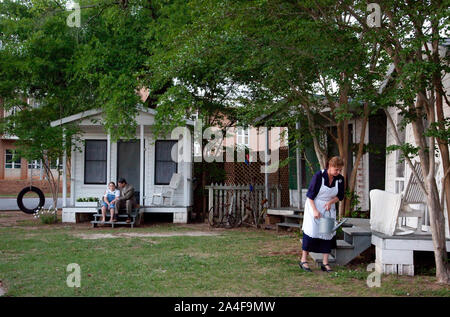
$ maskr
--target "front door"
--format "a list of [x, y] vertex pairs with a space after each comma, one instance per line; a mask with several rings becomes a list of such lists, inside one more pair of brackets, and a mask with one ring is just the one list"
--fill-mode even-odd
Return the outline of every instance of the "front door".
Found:
[[[117, 163], [117, 180], [123, 178], [130, 184], [134, 187], [136, 192], [140, 192], [140, 143], [138, 139], [133, 141], [118, 141]], [[137, 196], [138, 201], [139, 196]]]

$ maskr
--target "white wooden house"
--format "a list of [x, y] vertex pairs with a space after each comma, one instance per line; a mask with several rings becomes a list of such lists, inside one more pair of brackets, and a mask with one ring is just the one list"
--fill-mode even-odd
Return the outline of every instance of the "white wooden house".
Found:
[[[178, 139], [172, 140], [169, 136], [163, 139], [156, 138], [151, 131], [151, 127], [155, 122], [156, 110], [141, 107], [136, 118], [137, 126], [135, 140], [112, 142], [110, 135], [105, 130], [102, 123], [102, 111], [98, 109], [90, 110], [57, 120], [51, 123], [52, 127], [77, 122], [82, 132], [80, 145], [81, 152], [74, 149], [71, 154], [70, 175], [70, 197], [67, 199], [67, 193], [63, 189], [63, 222], [76, 222], [78, 214], [92, 213], [96, 211], [95, 206], [89, 207], [83, 206], [76, 201], [80, 198], [95, 197], [101, 197], [110, 181], [117, 183], [118, 179], [125, 178], [128, 183], [132, 184], [139, 195], [139, 204], [144, 207], [144, 213], [173, 213], [173, 223], [187, 223], [188, 213], [193, 204], [192, 181], [192, 159], [177, 162], [173, 162], [170, 155], [172, 146], [178, 146]], [[156, 201], [152, 205], [152, 196], [157, 187], [163, 190], [168, 187], [173, 173], [181, 174], [181, 182], [174, 192], [172, 205], [163, 205]], [[186, 138], [180, 137], [183, 150], [188, 148], [188, 156], [192, 155], [192, 138]], [[67, 178], [66, 164], [63, 164], [63, 183]], [[186, 125], [193, 125], [192, 121], [186, 119]]]

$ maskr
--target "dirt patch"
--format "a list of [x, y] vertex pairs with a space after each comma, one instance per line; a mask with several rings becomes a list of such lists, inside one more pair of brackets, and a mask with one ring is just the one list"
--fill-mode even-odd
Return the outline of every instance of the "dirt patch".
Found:
[[5, 295], [6, 294], [6, 290], [3, 285], [2, 281], [0, 281], [0, 297]]
[[12, 227], [18, 225], [20, 222], [33, 220], [35, 219], [33, 215], [26, 214], [20, 211], [0, 211], [0, 227]]
[[101, 239], [110, 238], [133, 237], [164, 237], [187, 236], [195, 237], [206, 236], [217, 236], [221, 234], [211, 232], [195, 231], [191, 231], [189, 232], [169, 232], [163, 233], [165, 232], [159, 233], [125, 233], [109, 234], [111, 233], [103, 234], [77, 234], [74, 236], [84, 239]]

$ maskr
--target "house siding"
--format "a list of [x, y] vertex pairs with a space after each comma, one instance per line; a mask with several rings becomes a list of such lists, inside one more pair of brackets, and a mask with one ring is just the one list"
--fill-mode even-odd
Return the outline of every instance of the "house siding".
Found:
[[[74, 195], [75, 199], [82, 197], [100, 197], [106, 189], [106, 184], [95, 185], [89, 184], [84, 184], [84, 145], [80, 144], [81, 151], [74, 152], [73, 168], [75, 173], [72, 182], [74, 182]], [[144, 164], [144, 193], [145, 205], [151, 204], [152, 195], [155, 189], [154, 180], [155, 158], [155, 147], [153, 134], [145, 133], [144, 136], [145, 143]], [[117, 142], [111, 142], [111, 161], [109, 174], [111, 178], [106, 182], [111, 181], [116, 182], [119, 175], [117, 175]], [[185, 184], [183, 180], [174, 194], [173, 203], [176, 206], [186, 206], [186, 202], [190, 204], [190, 199], [185, 200], [184, 189]], [[103, 140], [107, 140], [105, 133], [86, 133], [82, 135], [82, 140], [94, 139]], [[182, 174], [182, 180], [188, 172], [189, 164], [184, 167], [182, 163], [178, 163], [178, 172]], [[135, 138], [140, 139], [138, 133]], [[163, 188], [168, 186], [162, 185]], [[154, 202], [159, 203], [159, 201]]]

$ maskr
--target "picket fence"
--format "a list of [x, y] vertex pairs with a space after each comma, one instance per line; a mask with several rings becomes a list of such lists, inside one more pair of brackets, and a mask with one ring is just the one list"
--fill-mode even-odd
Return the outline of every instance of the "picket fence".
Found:
[[[242, 216], [245, 215], [246, 208], [250, 208], [255, 211], [260, 211], [262, 207], [262, 202], [265, 198], [265, 186], [260, 184], [256, 185], [253, 185], [251, 190], [250, 185], [229, 185], [219, 184], [215, 183], [205, 187], [208, 191], [208, 200], [209, 198], [208, 210], [209, 212], [212, 208], [221, 215], [231, 210], [236, 213], [240, 213]], [[281, 207], [281, 185], [276, 185], [269, 188], [269, 200], [266, 206], [272, 208]], [[232, 203], [234, 205], [228, 205]]]

